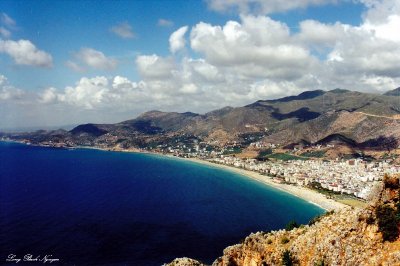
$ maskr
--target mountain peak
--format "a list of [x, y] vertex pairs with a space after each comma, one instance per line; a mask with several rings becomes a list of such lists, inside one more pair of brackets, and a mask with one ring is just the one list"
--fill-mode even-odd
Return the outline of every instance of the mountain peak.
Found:
[[397, 88], [393, 90], [388, 91], [382, 95], [391, 96], [400, 96], [400, 87]]
[[329, 91], [329, 92], [338, 94], [343, 93], [351, 92], [349, 90], [337, 88], [335, 89]]
[[305, 91], [296, 96], [289, 96], [281, 98], [274, 100], [268, 100], [268, 102], [274, 102], [272, 103], [281, 102], [288, 102], [296, 100], [305, 100], [315, 98], [322, 95], [326, 93], [325, 91], [321, 90], [313, 90], [311, 91]]

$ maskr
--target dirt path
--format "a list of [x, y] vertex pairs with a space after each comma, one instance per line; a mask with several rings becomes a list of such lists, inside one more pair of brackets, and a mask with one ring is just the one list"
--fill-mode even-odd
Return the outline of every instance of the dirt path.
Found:
[[368, 116], [377, 117], [391, 119], [396, 120], [400, 120], [400, 115], [396, 115], [389, 117], [391, 116], [385, 116], [370, 114], [362, 112], [356, 112], [354, 113], [358, 113]]

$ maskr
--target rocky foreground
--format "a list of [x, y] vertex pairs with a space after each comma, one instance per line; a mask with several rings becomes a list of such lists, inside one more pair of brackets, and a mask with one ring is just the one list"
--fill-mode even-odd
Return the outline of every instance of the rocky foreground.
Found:
[[[337, 212], [328, 212], [323, 217], [318, 217], [308, 225], [298, 227], [289, 231], [283, 230], [266, 233], [262, 232], [254, 233], [244, 239], [243, 243], [231, 246], [225, 249], [222, 256], [214, 261], [213, 266], [232, 265], [247, 265], [251, 266], [266, 265], [349, 265], [400, 265], [400, 241], [399, 236], [400, 214], [400, 193], [399, 177], [386, 178], [381, 189], [377, 190], [377, 195], [370, 205], [364, 209], [345, 208]], [[187, 258], [177, 259], [166, 265], [178, 265], [182, 266], [195, 265], [205, 265], [200, 262]]]

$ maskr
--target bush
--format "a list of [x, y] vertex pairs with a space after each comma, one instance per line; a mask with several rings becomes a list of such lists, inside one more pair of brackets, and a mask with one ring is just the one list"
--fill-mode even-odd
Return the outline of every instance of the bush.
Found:
[[271, 244], [273, 241], [270, 239], [268, 239], [267, 242], [267, 244]]
[[388, 241], [392, 242], [396, 240], [397, 239], [399, 235], [399, 231], [396, 220], [397, 216], [397, 210], [396, 210], [391, 207], [387, 205], [382, 205], [384, 206], [378, 206], [375, 214], [378, 221], [379, 230], [382, 234], [383, 238], [384, 241]]
[[293, 266], [295, 261], [294, 257], [293, 256], [290, 252], [290, 251], [287, 250], [282, 253], [282, 265], [285, 266]]
[[270, 148], [262, 150], [261, 150], [258, 155], [259, 158], [264, 157], [273, 153], [273, 150]]
[[324, 157], [324, 156], [326, 152], [327, 151], [310, 151], [306, 152], [299, 154], [304, 157], [313, 157], [320, 158]]
[[286, 228], [285, 226], [286, 231], [290, 231], [295, 228], [298, 228], [299, 226], [295, 220], [293, 220], [289, 222], [286, 226]]
[[374, 224], [375, 220], [372, 216], [368, 216], [370, 217], [367, 217], [366, 222], [368, 225]]
[[285, 244], [291, 241], [286, 237], [283, 237], [281, 240], [281, 244]]
[[322, 259], [320, 260], [313, 265], [317, 266], [327, 266], [327, 264], [326, 264], [324, 259]]
[[396, 189], [400, 188], [399, 178], [395, 177], [390, 177], [389, 175], [385, 174], [383, 180], [383, 181], [385, 188]]

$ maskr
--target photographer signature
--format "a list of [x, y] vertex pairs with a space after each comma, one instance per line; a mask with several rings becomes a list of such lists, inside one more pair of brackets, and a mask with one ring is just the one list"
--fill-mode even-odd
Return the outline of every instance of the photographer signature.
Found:
[[27, 254], [22, 257], [17, 257], [17, 255], [13, 254], [9, 254], [7, 258], [6, 259], [7, 262], [12, 262], [16, 263], [23, 262], [34, 262], [51, 263], [57, 262], [61, 261], [57, 258], [52, 258], [53, 255], [49, 255], [41, 256], [42, 255], [35, 256], [31, 254]]

